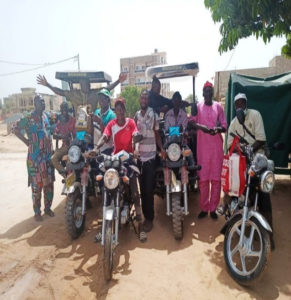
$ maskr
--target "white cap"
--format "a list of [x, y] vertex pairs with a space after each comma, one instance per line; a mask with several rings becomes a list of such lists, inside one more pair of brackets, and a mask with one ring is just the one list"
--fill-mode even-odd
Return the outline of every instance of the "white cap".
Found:
[[234, 101], [234, 102], [240, 99], [245, 99], [247, 102], [247, 98], [245, 94], [243, 93], [239, 93], [235, 96]]

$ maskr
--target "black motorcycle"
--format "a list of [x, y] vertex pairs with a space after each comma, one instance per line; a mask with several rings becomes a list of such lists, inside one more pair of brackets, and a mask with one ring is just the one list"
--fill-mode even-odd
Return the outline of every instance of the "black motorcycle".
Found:
[[130, 193], [129, 182], [131, 177], [137, 178], [140, 172], [133, 158], [133, 156], [125, 151], [121, 151], [114, 155], [110, 156], [102, 154], [97, 157], [97, 161], [99, 162], [99, 168], [102, 173], [97, 175], [96, 179], [103, 182], [103, 215], [102, 230], [101, 243], [104, 248], [104, 257], [103, 264], [104, 276], [106, 280], [111, 280], [113, 268], [113, 258], [115, 249], [119, 243], [119, 230], [121, 225], [131, 223], [137, 233], [133, 222], [135, 218], [135, 212], [133, 208], [133, 202]]
[[[274, 172], [274, 163], [261, 153], [254, 154], [253, 149], [244, 138], [233, 133], [229, 133], [234, 137], [237, 137], [239, 141], [239, 146], [246, 158], [247, 162], [246, 180], [247, 184], [244, 193], [238, 197], [229, 197], [227, 203], [225, 203], [224, 212], [218, 211], [219, 214], [223, 213], [227, 221], [220, 232], [225, 235], [224, 242], [224, 257], [229, 274], [241, 285], [249, 285], [254, 283], [262, 274], [268, 262], [270, 255], [270, 234], [272, 230], [270, 225], [260, 212], [259, 205], [259, 201], [264, 201], [264, 197], [268, 197], [272, 191], [275, 183]], [[244, 117], [242, 123], [244, 122]]]
[[65, 180], [62, 194], [67, 195], [65, 214], [67, 229], [70, 236], [74, 239], [78, 238], [84, 229], [86, 216], [86, 203], [90, 194], [95, 194], [95, 188], [94, 174], [95, 167], [93, 159], [87, 154], [92, 140], [91, 136], [87, 135], [85, 140], [80, 140], [76, 139], [72, 141], [68, 153], [68, 160], [66, 168], [68, 174]]

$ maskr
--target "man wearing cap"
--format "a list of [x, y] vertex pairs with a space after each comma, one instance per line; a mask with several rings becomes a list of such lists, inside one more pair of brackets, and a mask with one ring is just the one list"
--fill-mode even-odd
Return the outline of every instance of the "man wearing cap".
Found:
[[197, 115], [191, 118], [194, 123], [194, 127], [198, 128], [197, 135], [197, 161], [198, 165], [201, 165], [201, 169], [198, 174], [199, 174], [200, 204], [201, 211], [198, 216], [199, 219], [206, 217], [209, 211], [212, 219], [217, 219], [216, 209], [219, 203], [221, 188], [221, 172], [224, 153], [223, 152], [223, 139], [221, 133], [226, 131], [227, 125], [223, 109], [220, 103], [212, 100], [213, 94], [213, 84], [207, 81], [203, 87], [204, 102], [197, 103]]
[[[116, 116], [112, 109], [110, 107], [110, 101], [111, 95], [109, 91], [107, 89], [103, 88], [98, 93], [98, 101], [100, 105], [100, 109], [96, 109], [94, 113], [93, 119], [94, 120], [92, 121], [97, 123], [97, 128], [94, 128], [94, 144], [97, 144], [98, 140], [100, 139], [105, 128], [110, 121], [116, 118]], [[109, 141], [100, 148], [100, 151], [106, 154], [110, 155], [112, 152], [113, 148], [112, 139], [109, 140]]]
[[[253, 151], [265, 154], [266, 138], [263, 121], [262, 117], [259, 111], [252, 109], [247, 109], [247, 97], [244, 93], [240, 93], [235, 96], [234, 100], [235, 110], [242, 109], [245, 114], [245, 121], [244, 123], [247, 130], [241, 125], [236, 117], [232, 120], [228, 130], [228, 133], [240, 134], [253, 148]], [[272, 207], [271, 202], [270, 195], [259, 191], [258, 203], [259, 209], [262, 214], [266, 219], [270, 225], [273, 231], [272, 212]], [[229, 134], [228, 134], [227, 143], [228, 150], [231, 146], [233, 141], [233, 137]], [[270, 233], [271, 249], [274, 250], [275, 248], [275, 244], [273, 238], [273, 232]]]
[[[245, 125], [251, 134], [251, 135], [245, 130], [236, 117], [233, 119], [229, 127], [228, 132], [237, 133], [246, 139], [249, 144], [252, 145], [254, 152], [259, 152], [264, 153], [264, 147], [266, 143], [266, 137], [262, 117], [259, 111], [252, 109], [247, 109], [247, 98], [244, 93], [240, 93], [235, 96], [234, 100], [235, 110], [239, 109], [239, 108], [243, 110], [245, 114]], [[230, 135], [228, 135], [227, 144], [228, 150], [233, 142], [233, 137]]]
[[[126, 108], [125, 107], [125, 101], [122, 97], [115, 100], [115, 108], [116, 118], [108, 123], [103, 132], [103, 136], [102, 137], [97, 144], [95, 151], [98, 151], [112, 136], [114, 149], [113, 150], [113, 155], [123, 150], [129, 153], [133, 153], [133, 138], [134, 134], [138, 132], [135, 121], [133, 119], [125, 117]], [[142, 221], [141, 208], [140, 197], [138, 189], [138, 178], [134, 172], [129, 183], [131, 192], [131, 196], [133, 200], [135, 208], [136, 214], [136, 220], [138, 223], [138, 230], [139, 238], [141, 242], [145, 242], [147, 238], [146, 234], [143, 228]]]

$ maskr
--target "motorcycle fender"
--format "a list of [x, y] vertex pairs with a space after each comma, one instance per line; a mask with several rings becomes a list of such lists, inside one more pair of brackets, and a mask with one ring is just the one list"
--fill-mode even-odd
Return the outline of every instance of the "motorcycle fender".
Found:
[[252, 218], [253, 217], [257, 219], [260, 224], [261, 224], [263, 228], [270, 232], [272, 232], [272, 230], [269, 224], [265, 218], [257, 211], [251, 211], [253, 210], [249, 211], [248, 215], [248, 219]]
[[183, 191], [182, 190], [181, 186], [182, 188], [181, 182], [180, 180], [176, 180], [175, 184], [174, 185], [172, 181], [171, 188], [171, 193], [179, 192]]
[[114, 216], [114, 210], [112, 208], [108, 208], [107, 210], [106, 208], [105, 220], [112, 221]]
[[233, 214], [229, 220], [227, 220], [227, 221], [221, 229], [220, 232], [221, 234], [225, 234], [227, 228], [229, 224], [233, 219], [234, 218], [238, 216], [239, 215], [243, 216], [241, 215], [243, 215], [243, 211], [242, 209], [238, 211]]
[[74, 193], [74, 192], [78, 187], [80, 191], [82, 194], [82, 190], [81, 183], [79, 182], [75, 182], [73, 185], [68, 188], [65, 188], [64, 193], [69, 194]]

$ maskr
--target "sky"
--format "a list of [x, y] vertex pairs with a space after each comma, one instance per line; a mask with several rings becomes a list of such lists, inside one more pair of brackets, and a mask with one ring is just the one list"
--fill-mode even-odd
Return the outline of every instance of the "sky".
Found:
[[[202, 0], [155, 0], [141, 1], [125, 0], [121, 1], [113, 0], [100, 1], [93, 0], [0, 0], [0, 61], [20, 62], [30, 64], [40, 64], [56, 62], [79, 54], [81, 70], [92, 71], [104, 71], [111, 75], [114, 82], [118, 77], [120, 70], [120, 58], [152, 54], [155, 49], [167, 52], [167, 58], [168, 64], [176, 64], [192, 62], [199, 62], [199, 71], [196, 81], [196, 88], [198, 99], [202, 100], [202, 88], [205, 80], [214, 81], [214, 76], [216, 71], [250, 68], [267, 67], [273, 57], [280, 54], [282, 45], [286, 42], [284, 38], [273, 38], [270, 43], [265, 45], [262, 40], [257, 40], [253, 37], [241, 40], [235, 49], [220, 55], [218, 49], [220, 39], [219, 24], [214, 24], [210, 11], [206, 9]], [[37, 85], [36, 76], [42, 73], [53, 86], [61, 87], [61, 82], [55, 79], [55, 71], [77, 70], [78, 66], [76, 61], [71, 60], [66, 62], [41, 69], [20, 74], [5, 76], [3, 74], [25, 70], [34, 67], [26, 65], [13, 65], [0, 62], [0, 99], [14, 93], [18, 93], [22, 87], [34, 87], [40, 92], [53, 94], [48, 88]], [[192, 92], [192, 79], [189, 78], [177, 84], [171, 84], [171, 90], [180, 90], [184, 99]], [[115, 89], [116, 94], [120, 92], [120, 87]]]

